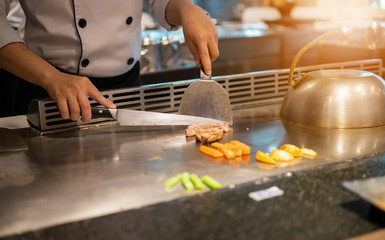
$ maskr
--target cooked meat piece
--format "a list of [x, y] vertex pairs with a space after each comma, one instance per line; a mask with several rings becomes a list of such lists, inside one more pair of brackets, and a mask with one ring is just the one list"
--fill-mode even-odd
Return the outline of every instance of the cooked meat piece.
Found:
[[208, 123], [204, 124], [195, 124], [189, 125], [187, 129], [186, 130], [186, 136], [194, 136], [194, 129], [198, 128], [201, 129], [208, 129], [217, 128], [224, 129], [222, 130], [226, 133], [230, 131], [231, 129], [227, 123]]
[[195, 134], [195, 128], [190, 128], [191, 124], [185, 131], [185, 135], [189, 137], [196, 135]]
[[227, 123], [222, 123], [221, 128], [223, 129], [224, 133], [230, 132], [231, 129]]
[[195, 136], [197, 140], [207, 142], [213, 142], [219, 140], [223, 137], [223, 129], [219, 128], [213, 128], [207, 129], [195, 128]]
[[206, 124], [199, 124], [189, 125], [187, 129], [185, 131], [186, 136], [193, 136], [195, 135], [197, 140], [202, 141], [211, 142], [216, 141], [222, 138], [223, 137], [223, 133], [228, 133], [231, 129], [227, 123], [210, 123]]

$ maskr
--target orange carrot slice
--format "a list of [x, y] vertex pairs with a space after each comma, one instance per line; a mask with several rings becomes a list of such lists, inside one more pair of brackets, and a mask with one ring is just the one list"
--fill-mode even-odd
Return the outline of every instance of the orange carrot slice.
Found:
[[216, 157], [215, 158], [224, 156], [224, 154], [220, 151], [216, 149], [205, 146], [206, 145], [201, 145], [199, 150], [203, 153], [212, 157]]
[[232, 150], [233, 149], [227, 148], [225, 144], [222, 144], [218, 142], [215, 142], [211, 144], [212, 146], [217, 147], [218, 150], [224, 154], [227, 159], [231, 159], [235, 158], [236, 155], [235, 154]]
[[242, 155], [242, 149], [238, 147], [231, 143], [225, 143], [224, 146], [225, 147], [233, 151], [236, 157], [241, 157]]
[[222, 148], [226, 146], [225, 145], [221, 143], [217, 142], [214, 142], [210, 145], [217, 148], [221, 148], [222, 146]]
[[218, 150], [224, 154], [227, 159], [231, 159], [235, 158], [235, 154], [231, 149], [225, 148], [218, 148]]
[[251, 150], [250, 146], [247, 145], [237, 140], [233, 140], [229, 142], [231, 143], [242, 149], [242, 154], [245, 155], [250, 154]]

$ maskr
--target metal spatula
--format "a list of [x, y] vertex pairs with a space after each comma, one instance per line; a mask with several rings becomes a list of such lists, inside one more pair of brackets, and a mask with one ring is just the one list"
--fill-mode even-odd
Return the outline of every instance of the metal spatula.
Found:
[[227, 93], [225, 89], [218, 83], [214, 80], [211, 79], [211, 76], [206, 75], [201, 67], [200, 74], [200, 79], [190, 85], [183, 94], [179, 108], [179, 114], [197, 116], [211, 118], [223, 121], [232, 124], [233, 120], [231, 107], [229, 98]]

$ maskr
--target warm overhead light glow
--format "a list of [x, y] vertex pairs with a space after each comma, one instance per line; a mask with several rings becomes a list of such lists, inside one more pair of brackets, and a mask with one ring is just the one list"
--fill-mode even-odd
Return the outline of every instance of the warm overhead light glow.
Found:
[[319, 7], [328, 13], [331, 21], [332, 22], [337, 25], [341, 25], [351, 27], [359, 27], [367, 25], [370, 21], [370, 0], [318, 0], [318, 7]]

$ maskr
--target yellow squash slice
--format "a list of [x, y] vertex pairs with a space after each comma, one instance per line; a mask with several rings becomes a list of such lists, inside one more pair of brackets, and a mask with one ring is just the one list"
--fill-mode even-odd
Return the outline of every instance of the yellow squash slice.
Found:
[[275, 149], [277, 150], [273, 150], [271, 154], [271, 158], [276, 161], [280, 161], [287, 162], [292, 161], [294, 158], [295, 157], [288, 152], [280, 149]]
[[285, 144], [281, 146], [280, 149], [285, 151], [289, 153], [295, 157], [299, 157], [302, 156], [302, 152], [300, 148], [294, 145], [290, 144]]
[[267, 163], [274, 164], [275, 166], [276, 162], [276, 161], [271, 158], [267, 153], [264, 153], [260, 151], [259, 150], [256, 154], [256, 160], [259, 161]]
[[317, 152], [311, 149], [307, 148], [301, 148], [302, 153], [304, 157], [313, 158], [315, 158], [317, 156]]

